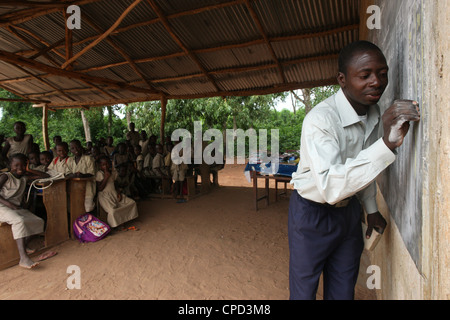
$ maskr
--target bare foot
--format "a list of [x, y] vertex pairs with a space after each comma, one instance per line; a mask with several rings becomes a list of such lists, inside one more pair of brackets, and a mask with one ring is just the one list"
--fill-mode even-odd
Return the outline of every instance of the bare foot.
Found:
[[40, 264], [38, 263], [33, 261], [29, 258], [22, 258], [19, 263], [19, 267], [20, 266], [27, 269], [31, 269]]

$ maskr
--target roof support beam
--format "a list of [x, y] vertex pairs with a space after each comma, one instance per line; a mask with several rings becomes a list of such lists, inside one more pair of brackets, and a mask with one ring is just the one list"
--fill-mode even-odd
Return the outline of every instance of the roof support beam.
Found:
[[125, 18], [142, 0], [136, 0], [125, 10], [111, 27], [99, 37], [67, 61], [60, 68], [64, 69], [73, 62], [77, 60], [80, 57], [99, 43], [115, 30]]
[[[40, 8], [38, 7], [11, 12], [0, 16], [0, 28], [11, 25], [19, 24], [33, 19], [38, 17], [56, 12], [60, 10], [61, 6], [59, 5], [57, 6], [50, 6], [50, 8]], [[95, 2], [104, 1], [102, 0], [80, 0], [76, 1], [71, 1], [69, 5], [77, 5], [79, 6]], [[67, 2], [62, 2], [63, 6], [67, 6]]]
[[48, 53], [48, 52], [53, 50], [62, 43], [66, 42], [65, 41], [65, 38], [64, 38], [60, 40], [36, 53], [29, 57], [31, 59], [35, 59], [40, 56]]
[[154, 0], [147, 0], [147, 1], [153, 10], [161, 20], [163, 24], [167, 31], [182, 50], [194, 61], [201, 71], [205, 76], [213, 85], [216, 90], [220, 92], [220, 88], [217, 85], [215, 81], [203, 66], [195, 54], [188, 49], [182, 42], [179, 37], [175, 34], [167, 18], [164, 14], [161, 9]]
[[50, 8], [61, 7], [66, 6], [69, 1], [64, 1], [44, 2], [33, 1], [19, 0], [0, 0], [0, 5], [21, 7], [21, 6], [25, 7], [40, 8]]
[[[65, 58], [66, 62], [70, 60], [73, 56], [73, 34], [72, 29], [68, 28], [67, 23], [65, 25]], [[68, 17], [66, 7], [62, 12], [64, 20], [65, 21], [67, 21]], [[73, 68], [73, 64], [70, 64], [67, 68], [68, 70], [72, 70]]]
[[261, 34], [272, 57], [277, 66], [279, 76], [280, 80], [281, 83], [285, 83], [286, 81], [284, 74], [283, 69], [276, 55], [268, 37], [260, 20], [257, 14], [253, 8], [251, 3], [250, 0], [246, 0], [245, 3], [248, 10], [253, 19], [253, 20], [258, 28], [260, 33]]
[[[12, 34], [22, 41], [27, 45], [35, 49], [36, 50], [40, 51], [41, 49], [34, 44], [25, 37], [18, 32], [14, 27], [7, 27], [7, 30]], [[59, 66], [57, 62], [56, 62], [46, 53], [43, 54], [43, 55], [49, 62], [55, 66]]]
[[[333, 78], [323, 80], [291, 83], [281, 84], [280, 86], [276, 86], [269, 88], [265, 88], [250, 90], [230, 91], [214, 92], [202, 94], [182, 95], [167, 95], [165, 99], [193, 99], [223, 96], [241, 96], [260, 95], [264, 95], [286, 91], [296, 90], [302, 88], [312, 88], [322, 86], [337, 84], [337, 80], [334, 76]], [[120, 104], [130, 103], [134, 102], [153, 101], [161, 99], [161, 95], [150, 95], [141, 98], [119, 99], [96, 101], [90, 101], [80, 102], [81, 105], [91, 107]], [[54, 102], [48, 106], [53, 109], [76, 108], [75, 104]], [[35, 105], [35, 107], [39, 107], [42, 105]]]
[[[272, 64], [256, 66], [248, 66], [232, 68], [228, 68], [211, 71], [209, 73], [214, 75], [221, 74], [240, 73], [244, 72], [259, 71], [269, 69], [278, 68], [277, 64], [274, 63]], [[281, 66], [287, 66], [295, 64], [307, 63], [310, 62], [337, 59], [340, 54], [329, 54], [331, 55], [317, 56], [309, 57], [280, 62]], [[157, 83], [183, 80], [195, 78], [199, 78], [205, 76], [201, 73], [197, 73], [188, 75], [175, 77], [163, 78], [152, 80], [153, 83]]]
[[44, 103], [51, 103], [51, 101], [40, 100], [32, 99], [20, 99], [0, 98], [0, 101], [11, 102], [23, 102], [39, 104]]
[[49, 47], [53, 47], [54, 46], [48, 43], [43, 39], [39, 36], [24, 27], [20, 26], [13, 26], [14, 29], [19, 30], [29, 35], [35, 39], [41, 44], [45, 46], [45, 48], [44, 49], [47, 51], [43, 53], [45, 54], [50, 50], [62, 58], [64, 58], [64, 55], [57, 50], [56, 49], [57, 46], [48, 50], [46, 50], [48, 46]]
[[77, 101], [71, 97], [63, 91], [41, 78], [33, 74], [27, 70], [17, 65], [15, 65], [13, 66], [22, 72], [27, 74], [34, 79], [51, 88], [58, 92], [61, 96], [62, 95], [71, 101]]
[[146, 93], [151, 93], [148, 89], [134, 86], [129, 84], [108, 79], [88, 75], [72, 71], [64, 70], [44, 64], [36, 61], [21, 57], [19, 57], [14, 54], [0, 50], [0, 60], [9, 63], [13, 65], [21, 65], [21, 66], [41, 71], [52, 75], [64, 77], [71, 79], [85, 80], [86, 81], [104, 85], [135, 92]]
[[[269, 39], [270, 42], [279, 42], [297, 40], [316, 38], [322, 37], [337, 33], [345, 32], [358, 29], [360, 25], [351, 25], [343, 27], [328, 30], [314, 33], [302, 34], [290, 36], [285, 36], [270, 38]], [[213, 52], [237, 48], [242, 48], [265, 43], [264, 39], [259, 39], [251, 41], [237, 44], [233, 44], [222, 46], [191, 50], [192, 53], [195, 54]], [[186, 56], [186, 52], [179, 52], [169, 55], [152, 57], [140, 59], [136, 59], [134, 62], [137, 64], [163, 60], [174, 58], [182, 56]], [[77, 70], [80, 72], [87, 72], [101, 70], [127, 64], [127, 61], [120, 62], [88, 68], [89, 69]], [[25, 52], [17, 52], [21, 55]]]
[[[156, 90], [151, 83], [140, 70], [137, 66], [136, 64], [127, 53], [108, 36], [107, 38], [106, 36], [106, 41], [125, 59], [130, 66], [141, 79], [149, 86], [150, 90], [156, 92]], [[97, 32], [101, 32], [102, 30], [89, 18], [85, 15], [84, 18], [88, 24], [92, 26]]]

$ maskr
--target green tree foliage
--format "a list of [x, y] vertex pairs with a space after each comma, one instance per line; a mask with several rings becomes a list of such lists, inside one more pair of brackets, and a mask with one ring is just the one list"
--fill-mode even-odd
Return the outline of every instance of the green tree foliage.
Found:
[[[182, 128], [186, 129], [193, 133], [194, 121], [201, 121], [203, 131], [214, 128], [223, 131], [227, 129], [241, 129], [246, 130], [252, 128], [256, 130], [264, 129], [268, 130], [270, 149], [270, 137], [271, 129], [279, 129], [280, 142], [280, 152], [299, 149], [302, 125], [305, 114], [304, 107], [298, 105], [295, 114], [289, 110], [276, 111], [277, 103], [286, 99], [288, 93], [281, 93], [262, 96], [234, 97], [220, 97], [191, 100], [169, 100], [167, 103], [165, 129], [165, 134], [170, 135], [175, 129]], [[101, 137], [105, 138], [110, 135], [114, 138], [114, 144], [125, 140], [125, 134], [127, 130], [127, 121], [124, 115], [127, 111], [131, 116], [130, 120], [134, 122], [137, 130], [146, 130], [148, 135], [155, 134], [159, 139], [161, 119], [161, 104], [159, 101], [133, 103], [126, 106], [116, 106], [92, 108], [84, 112], [89, 123], [92, 139], [95, 144]], [[0, 132], [8, 136], [14, 136], [13, 125], [15, 121], [23, 121], [27, 126], [27, 133], [32, 134], [36, 143], [43, 149], [42, 124], [42, 108], [32, 108], [31, 103], [11, 102], [0, 102], [1, 112]], [[86, 144], [80, 109], [66, 109], [48, 113], [48, 124], [50, 143], [55, 135], [60, 135], [66, 143], [73, 139], [77, 139]], [[334, 87], [315, 88], [311, 90], [311, 99], [313, 106], [336, 92], [338, 88]], [[0, 97], [9, 98], [17, 98], [12, 94], [0, 88]]]

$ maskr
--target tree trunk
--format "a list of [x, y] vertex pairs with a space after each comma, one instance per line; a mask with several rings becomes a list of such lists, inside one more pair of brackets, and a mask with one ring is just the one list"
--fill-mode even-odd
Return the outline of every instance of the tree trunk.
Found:
[[298, 96], [294, 91], [291, 91], [292, 95], [294, 96], [296, 100], [300, 101], [305, 107], [305, 114], [308, 114], [312, 109], [312, 98], [311, 100], [312, 90], [310, 89], [301, 89], [302, 93], [302, 97]]
[[127, 128], [131, 127], [130, 126], [130, 124], [132, 121], [131, 122], [132, 112], [128, 110], [127, 112], [126, 110], [126, 114]]
[[108, 114], [108, 135], [112, 135], [113, 116], [113, 111], [111, 106], [107, 106]]
[[303, 97], [303, 102], [305, 106], [305, 114], [308, 114], [312, 109], [311, 93], [312, 93], [311, 89], [302, 89]]
[[295, 100], [294, 95], [295, 93], [291, 91], [290, 98], [291, 96], [291, 101], [293, 109], [294, 116], [296, 113], [296, 98]]
[[91, 135], [89, 123], [86, 117], [84, 111], [86, 110], [81, 109], [81, 115], [84, 129], [86, 142], [92, 141], [91, 139]]

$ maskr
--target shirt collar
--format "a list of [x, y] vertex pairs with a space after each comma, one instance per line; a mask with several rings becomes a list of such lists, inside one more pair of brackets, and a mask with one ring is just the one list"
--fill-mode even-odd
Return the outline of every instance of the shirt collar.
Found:
[[[339, 114], [343, 127], [347, 127], [355, 124], [360, 122], [358, 115], [346, 97], [342, 89], [340, 89], [336, 95], [335, 99], [336, 103], [337, 110]], [[373, 126], [378, 123], [380, 116], [379, 106], [376, 104], [370, 108], [368, 114], [367, 121], [367, 125], [373, 129]]]

